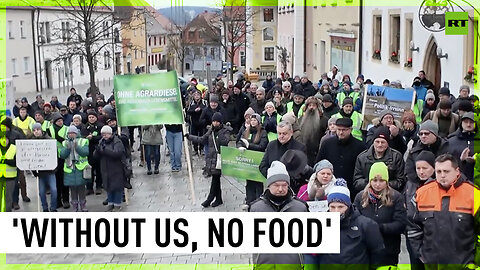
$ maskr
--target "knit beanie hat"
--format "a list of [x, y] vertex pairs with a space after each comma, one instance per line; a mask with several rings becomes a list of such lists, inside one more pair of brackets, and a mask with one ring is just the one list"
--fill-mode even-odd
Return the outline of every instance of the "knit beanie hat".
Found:
[[336, 124], [336, 122], [338, 118], [334, 116], [332, 116], [328, 121], [328, 125], [333, 124], [331, 123]]
[[328, 160], [324, 159], [316, 163], [314, 167], [315, 173], [317, 173], [322, 170], [325, 169], [329, 169], [333, 172], [334, 171], [333, 166]]
[[98, 117], [98, 116], [96, 112], [94, 111], [89, 111], [87, 115], [88, 116], [92, 115], [96, 117], [97, 119]]
[[342, 178], [338, 178], [334, 185], [330, 191], [327, 196], [328, 205], [333, 202], [337, 202], [342, 203], [348, 206], [349, 208], [351, 205], [350, 192], [347, 186], [346, 181]]
[[416, 124], [416, 117], [413, 111], [412, 110], [409, 110], [405, 111], [402, 117], [402, 124], [406, 121], [410, 121], [414, 123], [415, 126]]
[[342, 107], [348, 104], [352, 105], [353, 107], [353, 99], [349, 97], [348, 97], [344, 99], [342, 105]]
[[256, 91], [259, 91], [265, 95], [265, 89], [262, 87], [258, 87]]
[[425, 161], [430, 164], [434, 169], [435, 167], [435, 156], [432, 152], [423, 150], [425, 151], [421, 151], [417, 157], [416, 156], [415, 162], [421, 161]]
[[42, 125], [41, 124], [37, 122], [38, 123], [33, 124], [32, 129], [33, 130], [39, 129], [42, 130]]
[[434, 135], [438, 137], [438, 124], [432, 121], [432, 120], [428, 120], [426, 121], [420, 125], [419, 131], [425, 130], [430, 132], [434, 134]]
[[352, 90], [353, 89], [361, 89], [360, 85], [357, 83], [353, 84]]
[[323, 95], [323, 102], [333, 102], [332, 96], [330, 94], [327, 94]]
[[462, 115], [461, 120], [463, 121], [465, 119], [469, 119], [473, 121], [475, 121], [475, 116], [473, 112], [466, 112]]
[[217, 112], [213, 114], [212, 118], [212, 122], [215, 121], [219, 121], [217, 122], [223, 123], [222, 119], [223, 117], [221, 113], [219, 112]]
[[75, 114], [73, 117], [73, 119], [80, 119], [78, 120], [82, 121], [82, 116], [79, 114]]
[[79, 132], [79, 130], [73, 125], [72, 125], [68, 127], [67, 133], [73, 133], [78, 134]]
[[296, 122], [296, 117], [293, 112], [288, 112], [282, 116], [282, 121], [288, 122], [288, 123], [292, 125], [293, 124]]
[[382, 180], [386, 180], [388, 183], [389, 177], [388, 168], [386, 164], [383, 162], [377, 162], [373, 164], [372, 163], [369, 174], [369, 179], [370, 181], [374, 179], [376, 176], [380, 176]]
[[439, 104], [439, 108], [442, 109], [451, 109], [452, 107], [451, 101], [449, 100], [442, 100]]
[[54, 123], [54, 124], [60, 119], [62, 119], [63, 121], [63, 119], [62, 115], [58, 112], [56, 112], [52, 114], [52, 123]]
[[435, 95], [432, 93], [427, 93], [426, 96], [425, 100], [431, 99], [435, 100]]
[[274, 103], [270, 101], [266, 103], [264, 107], [265, 110], [267, 107], [268, 106], [270, 106], [274, 108], [275, 109]]
[[468, 112], [472, 112], [473, 110], [473, 106], [469, 100], [463, 100], [463, 99], [459, 101], [458, 110], [461, 111]]
[[112, 134], [113, 132], [112, 128], [110, 126], [106, 125], [104, 125], [101, 130], [101, 134], [105, 133], [108, 134]]
[[250, 107], [245, 111], [244, 116], [245, 117], [247, 115], [252, 115], [256, 112]]
[[266, 183], [268, 188], [271, 184], [272, 184], [278, 181], [286, 181], [290, 186], [290, 177], [288, 173], [285, 165], [279, 161], [273, 161], [270, 167], [267, 171], [267, 181]]
[[255, 113], [251, 115], [251, 119], [256, 119], [260, 125], [262, 123], [261, 118], [261, 116], [259, 114]]
[[445, 87], [442, 87], [439, 91], [439, 95], [446, 95], [450, 96], [450, 92], [449, 88]]
[[388, 143], [390, 140], [390, 136], [391, 134], [389, 128], [385, 126], [380, 126], [376, 128], [374, 132], [374, 140], [378, 138], [381, 138], [387, 141]]
[[219, 101], [219, 99], [217, 95], [212, 94], [211, 96], [210, 94], [209, 102], [214, 102], [218, 103]]
[[386, 115], [391, 115], [393, 118], [394, 116], [393, 112], [387, 109], [385, 109], [381, 111], [380, 114], [380, 120], [381, 122]]

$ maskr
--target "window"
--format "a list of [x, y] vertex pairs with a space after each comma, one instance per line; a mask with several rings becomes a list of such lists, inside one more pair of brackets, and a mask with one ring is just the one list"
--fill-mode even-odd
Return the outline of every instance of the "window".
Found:
[[198, 31], [198, 37], [199, 39], [203, 39], [204, 37], [204, 31]]
[[382, 29], [382, 17], [380, 16], [374, 16], [374, 23], [373, 28], [374, 26], [373, 33], [374, 33], [373, 38], [373, 49], [372, 47], [373, 52], [380, 51], [381, 49]]
[[12, 65], [12, 73], [13, 75], [17, 75], [17, 66], [16, 59], [14, 58], [11, 59]]
[[389, 54], [393, 56], [393, 54], [399, 55], [400, 51], [400, 16], [398, 15], [394, 15], [390, 16], [390, 47]]
[[108, 30], [109, 25], [108, 21], [104, 21], [106, 22], [103, 22], [103, 35], [105, 38], [109, 38], [109, 28]]
[[263, 30], [263, 40], [266, 41], [273, 41], [274, 39], [274, 30], [272, 28], [268, 27]]
[[138, 51], [136, 48], [134, 52], [135, 58], [136, 59], [138, 59]]
[[46, 42], [49, 43], [51, 42], [51, 37], [50, 26], [50, 22], [45, 22], [45, 28], [46, 38]]
[[210, 54], [213, 59], [215, 58], [215, 48], [211, 48], [210, 50]]
[[201, 51], [199, 47], [197, 47], [196, 49], [195, 47], [194, 56], [201, 56]]
[[265, 47], [264, 50], [264, 61], [274, 61], [274, 47]]
[[84, 40], [83, 35], [82, 26], [81, 22], [78, 22], [77, 25], [77, 33], [79, 41], [83, 41]]
[[24, 57], [24, 73], [26, 74], [31, 72], [30, 69], [30, 57]]
[[318, 45], [316, 42], [314, 45], [314, 54], [313, 65], [315, 69], [318, 67]]
[[189, 31], [188, 34], [188, 39], [194, 39], [195, 37], [195, 32], [193, 31]]
[[190, 63], [186, 63], [185, 68], [187, 69], [185, 70], [190, 70]]
[[136, 29], [137, 28], [133, 27], [134, 37], [136, 37]]
[[106, 69], [110, 69], [111, 65], [110, 60], [110, 56], [109, 51], [105, 51], [104, 54], [104, 68]]
[[69, 41], [71, 40], [70, 26], [70, 22], [66, 22], [66, 40]]
[[272, 22], [274, 19], [273, 8], [265, 8], [263, 11], [264, 22]]
[[84, 73], [84, 59], [83, 55], [79, 57], [79, 58], [80, 74], [83, 75], [84, 75], [85, 71]]
[[240, 51], [240, 66], [245, 66], [246, 64], [246, 60], [245, 53], [244, 51]]
[[61, 22], [62, 38], [62, 39], [65, 43], [66, 39], [66, 35], [65, 22]]
[[145, 58], [144, 57], [144, 52], [145, 51], [141, 50], [141, 59]]
[[115, 28], [114, 31], [115, 42], [118, 43], [120, 43], [120, 37], [118, 28]]
[[190, 55], [190, 48], [185, 48], [185, 55]]
[[466, 41], [467, 42], [466, 49], [466, 60], [465, 62], [467, 66], [464, 69], [464, 79], [466, 83], [472, 83], [476, 80], [478, 80], [477, 73], [478, 75], [478, 70], [474, 70], [475, 65], [478, 69], [478, 58], [477, 58], [479, 51], [479, 42], [474, 41], [479, 39], [477, 28], [478, 24], [478, 20], [476, 17], [473, 21], [469, 19], [468, 26], [469, 30]]
[[42, 44], [46, 42], [45, 27], [44, 23], [43, 22], [39, 24], [39, 43]]
[[409, 60], [412, 56], [412, 52], [410, 49], [410, 42], [413, 41], [413, 20], [411, 19], [407, 19], [406, 22], [406, 30], [405, 47], [406, 57], [405, 62], [408, 62], [408, 58]]
[[22, 39], [23, 39], [27, 38], [25, 37], [24, 26], [24, 22], [22, 19], [20, 22], [20, 35]]
[[207, 56], [207, 52], [208, 52], [207, 48], [204, 48], [204, 51], [203, 56]]
[[151, 43], [152, 39], [150, 36], [148, 39], [148, 45], [151, 46], [151, 45], [152, 41]]
[[158, 45], [157, 44], [157, 38], [155, 35], [154, 40], [154, 46]]
[[13, 23], [10, 19], [10, 21], [8, 21], [8, 35], [9, 39], [13, 39], [14, 38], [13, 33]]

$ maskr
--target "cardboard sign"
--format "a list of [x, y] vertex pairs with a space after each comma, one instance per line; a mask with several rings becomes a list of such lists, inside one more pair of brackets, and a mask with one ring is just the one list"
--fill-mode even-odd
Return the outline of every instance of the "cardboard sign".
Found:
[[17, 167], [21, 170], [54, 170], [57, 166], [57, 149], [56, 140], [49, 139], [47, 140], [16, 140], [16, 163]]
[[312, 212], [327, 212], [329, 208], [328, 207], [328, 201], [326, 200], [322, 200], [320, 201], [307, 201], [307, 203], [309, 207], [309, 211]]

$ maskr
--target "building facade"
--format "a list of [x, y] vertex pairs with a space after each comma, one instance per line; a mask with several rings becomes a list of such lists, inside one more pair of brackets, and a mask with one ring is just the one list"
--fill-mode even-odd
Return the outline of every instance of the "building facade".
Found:
[[[478, 32], [474, 31], [474, 24], [478, 25], [478, 20], [474, 18], [473, 8], [463, 7], [469, 14], [469, 35], [445, 35], [444, 31], [436, 32], [426, 28], [422, 19], [422, 8], [416, 7], [378, 7], [366, 5], [364, 9], [363, 22], [365, 26], [363, 42], [362, 68], [365, 75], [373, 80], [376, 84], [380, 84], [386, 78], [393, 80], [401, 80], [403, 87], [410, 86], [420, 70], [424, 70], [427, 78], [435, 85], [435, 91], [444, 86], [449, 87], [452, 94], [457, 96], [460, 85], [467, 84], [473, 89], [473, 82], [466, 79], [469, 69], [473, 69], [474, 65], [478, 66], [474, 51], [479, 49], [474, 47], [474, 38], [478, 39]], [[459, 7], [450, 6], [451, 11], [462, 11]]]

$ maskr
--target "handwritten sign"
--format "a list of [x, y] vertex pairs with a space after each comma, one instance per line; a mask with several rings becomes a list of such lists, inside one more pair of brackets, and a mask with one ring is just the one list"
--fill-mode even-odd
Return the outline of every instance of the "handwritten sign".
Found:
[[312, 212], [327, 212], [328, 210], [328, 201], [326, 200], [323, 200], [319, 201], [307, 201], [307, 203], [309, 207], [309, 211]]
[[50, 139], [46, 140], [16, 140], [16, 145], [17, 149], [16, 156], [16, 163], [17, 167], [21, 170], [54, 170], [57, 166], [57, 149], [56, 140]]

